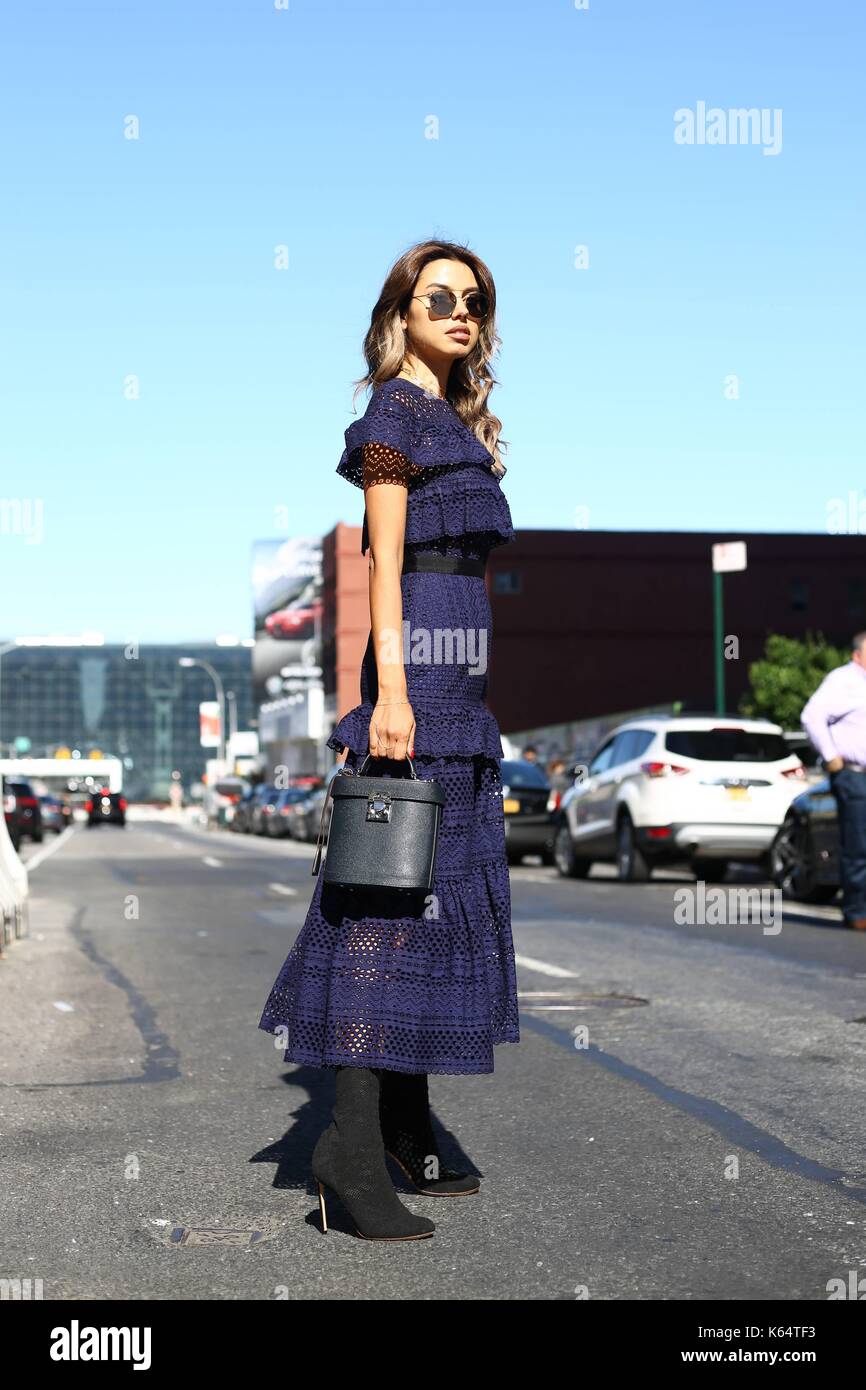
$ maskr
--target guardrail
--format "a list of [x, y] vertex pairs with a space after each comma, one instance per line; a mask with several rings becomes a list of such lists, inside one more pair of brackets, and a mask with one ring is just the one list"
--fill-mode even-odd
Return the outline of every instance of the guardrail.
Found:
[[20, 859], [11, 841], [4, 815], [0, 814], [0, 959], [6, 952], [6, 948], [15, 940], [26, 936], [29, 931], [29, 885], [27, 869]]

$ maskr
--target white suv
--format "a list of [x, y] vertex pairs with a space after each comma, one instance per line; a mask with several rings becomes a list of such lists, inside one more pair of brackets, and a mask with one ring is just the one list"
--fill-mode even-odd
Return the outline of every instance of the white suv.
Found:
[[779, 726], [765, 721], [722, 717], [653, 716], [630, 721], [613, 731], [563, 797], [555, 840], [555, 859], [561, 875], [583, 878], [595, 861], [614, 861], [622, 881], [645, 881], [656, 864], [688, 861], [697, 877], [709, 882], [722, 880], [729, 860], [764, 860], [792, 799], [807, 786], [803, 764], [787, 745]]

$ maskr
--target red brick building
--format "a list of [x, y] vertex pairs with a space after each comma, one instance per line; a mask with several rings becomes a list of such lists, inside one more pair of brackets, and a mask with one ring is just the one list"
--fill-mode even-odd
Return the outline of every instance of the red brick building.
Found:
[[[504, 734], [681, 700], [686, 708], [712, 709], [714, 704], [713, 625], [711, 546], [717, 541], [746, 540], [749, 568], [724, 576], [724, 631], [739, 638], [739, 659], [725, 662], [727, 705], [733, 711], [748, 684], [748, 664], [761, 656], [768, 633], [800, 637], [815, 631], [843, 646], [855, 631], [866, 628], [866, 537], [856, 535], [628, 532], [521, 530], [513, 543], [493, 549], [487, 570], [494, 624], [488, 702]], [[326, 717], [335, 720], [359, 700], [358, 671], [369, 632], [367, 559], [360, 554], [361, 528], [340, 524], [324, 540], [325, 613], [323, 634]]]

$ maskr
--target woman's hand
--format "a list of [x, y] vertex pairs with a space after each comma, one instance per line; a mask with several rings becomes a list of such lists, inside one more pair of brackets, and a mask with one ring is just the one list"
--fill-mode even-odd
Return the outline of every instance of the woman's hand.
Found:
[[370, 724], [369, 748], [372, 756], [403, 760], [407, 753], [412, 757], [414, 750], [415, 720], [411, 704], [407, 701], [395, 703], [386, 696], [375, 705]]

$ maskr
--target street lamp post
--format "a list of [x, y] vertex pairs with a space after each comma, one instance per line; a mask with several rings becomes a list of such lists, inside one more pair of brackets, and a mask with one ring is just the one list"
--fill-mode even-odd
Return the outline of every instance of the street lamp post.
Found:
[[219, 706], [220, 718], [219, 754], [220, 762], [224, 765], [226, 754], [225, 725], [225, 693], [222, 681], [216, 669], [204, 659], [188, 657], [181, 657], [178, 664], [182, 667], [188, 668], [197, 666], [207, 671], [214, 682]]
[[237, 733], [238, 726], [237, 721], [237, 698], [234, 691], [228, 690], [226, 694], [229, 710], [229, 734], [230, 738]]

